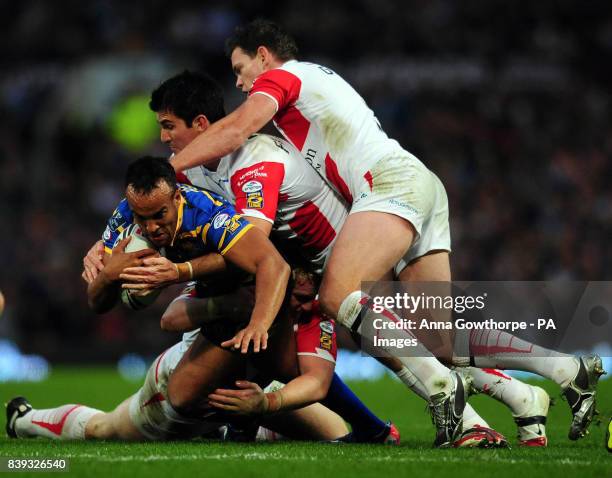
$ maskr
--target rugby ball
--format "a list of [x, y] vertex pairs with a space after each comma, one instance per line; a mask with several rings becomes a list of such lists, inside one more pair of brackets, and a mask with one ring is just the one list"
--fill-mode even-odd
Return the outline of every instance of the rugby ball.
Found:
[[[124, 305], [133, 310], [140, 310], [148, 306], [154, 302], [161, 293], [161, 289], [155, 289], [147, 291], [143, 291], [131, 289], [122, 289], [120, 295], [121, 300]], [[132, 237], [126, 247], [125, 252], [133, 252], [148, 248], [156, 249], [154, 245], [145, 237], [139, 225], [134, 223], [125, 228], [119, 235], [116, 240], [113, 249], [122, 240], [128, 237]]]

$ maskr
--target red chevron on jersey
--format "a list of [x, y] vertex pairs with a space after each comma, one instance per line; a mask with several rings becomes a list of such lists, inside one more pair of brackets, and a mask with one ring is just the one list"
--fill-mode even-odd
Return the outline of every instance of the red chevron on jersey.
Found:
[[337, 190], [349, 204], [353, 201], [352, 195], [346, 183], [342, 178], [338, 172], [337, 165], [328, 153], [325, 158], [325, 163], [327, 178]]
[[296, 148], [300, 150], [303, 148], [310, 128], [310, 123], [300, 112], [295, 106], [290, 106], [285, 109], [282, 115], [275, 115], [274, 119], [282, 130], [282, 131]]
[[289, 221], [289, 225], [294, 232], [304, 241], [304, 246], [314, 248], [321, 251], [326, 249], [335, 239], [336, 233], [333, 227], [315, 204], [308, 201], [296, 211], [293, 219]]

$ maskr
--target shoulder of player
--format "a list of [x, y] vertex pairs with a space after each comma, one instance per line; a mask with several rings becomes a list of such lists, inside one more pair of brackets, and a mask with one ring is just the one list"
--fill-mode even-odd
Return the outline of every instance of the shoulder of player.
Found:
[[290, 153], [292, 147], [285, 141], [280, 138], [266, 134], [255, 134], [250, 136], [244, 144], [231, 155], [231, 170], [235, 171], [242, 168], [262, 162], [285, 162]]
[[178, 187], [187, 207], [193, 209], [207, 209], [211, 206], [223, 206], [229, 204], [224, 198], [210, 191], [185, 184], [179, 184]]
[[130, 207], [128, 202], [126, 198], [123, 198], [119, 203], [113, 212], [110, 219], [112, 222], [113, 220], [116, 222], [121, 221], [132, 222], [132, 215]]

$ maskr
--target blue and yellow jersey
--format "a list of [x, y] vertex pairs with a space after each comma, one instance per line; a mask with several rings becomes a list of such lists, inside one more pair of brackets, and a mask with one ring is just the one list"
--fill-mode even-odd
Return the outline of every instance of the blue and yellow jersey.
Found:
[[[181, 201], [179, 207], [176, 233], [171, 246], [165, 248], [167, 257], [174, 262], [186, 261], [210, 252], [227, 253], [231, 248], [252, 226], [244, 217], [237, 213], [233, 206], [218, 195], [184, 184], [178, 185], [181, 196]], [[133, 223], [133, 216], [126, 199], [123, 199], [113, 213], [108, 222], [102, 238], [106, 252], [110, 253], [120, 233], [129, 225]]]

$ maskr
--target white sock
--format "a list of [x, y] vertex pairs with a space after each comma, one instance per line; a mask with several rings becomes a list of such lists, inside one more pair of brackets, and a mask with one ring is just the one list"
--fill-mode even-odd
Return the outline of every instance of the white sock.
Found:
[[520, 416], [527, 412], [530, 406], [532, 398], [531, 386], [509, 376], [498, 370], [492, 369], [470, 367], [466, 370], [473, 378], [473, 386], [478, 390], [492, 397], [508, 406], [514, 416]]
[[[385, 329], [375, 330], [372, 325], [376, 319], [380, 325], [401, 322], [400, 318], [390, 310], [386, 309], [379, 313], [375, 312], [372, 308], [372, 302], [370, 297], [360, 291], [355, 291], [347, 296], [341, 305], [337, 318], [339, 322], [369, 342], [367, 347], [383, 356], [393, 355], [407, 368], [412, 372], [422, 385], [429, 397], [440, 392], [449, 393], [453, 385], [453, 380], [449, 369], [437, 360], [416, 338], [410, 330], [398, 329]], [[391, 339], [414, 340], [416, 345], [403, 348], [410, 357], [398, 356], [398, 350], [394, 347], [374, 346], [374, 336], [378, 338]]]
[[462, 430], [465, 431], [471, 428], [473, 428], [477, 425], [482, 427], [491, 428], [484, 418], [480, 416], [472, 406], [467, 402], [463, 414], [463, 426]]
[[36, 410], [34, 409], [23, 417], [17, 419], [15, 423], [15, 430], [19, 438], [44, 437], [59, 440], [84, 440], [86, 425], [93, 416], [104, 412], [99, 410], [79, 405], [70, 404], [61, 406], [57, 408]]
[[512, 369], [532, 372], [554, 381], [563, 388], [567, 387], [577, 374], [579, 369], [579, 362], [575, 357], [538, 346], [506, 332], [492, 330], [479, 331], [472, 330], [469, 336], [470, 355], [473, 357], [474, 365], [481, 368], [506, 369]]
[[[409, 388], [420, 397], [429, 402], [429, 397], [424, 387], [412, 373], [403, 365], [401, 370], [395, 373], [398, 378]], [[490, 427], [486, 420], [479, 415], [469, 403], [466, 403], [463, 416], [463, 431], [472, 428], [476, 425], [490, 428]]]

